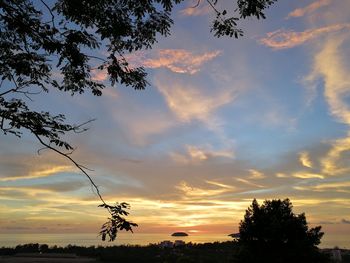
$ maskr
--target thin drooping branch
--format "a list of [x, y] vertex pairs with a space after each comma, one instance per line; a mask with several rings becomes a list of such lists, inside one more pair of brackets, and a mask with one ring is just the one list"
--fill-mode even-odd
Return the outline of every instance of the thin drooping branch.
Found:
[[73, 158], [69, 156], [69, 154], [63, 152], [48, 144], [42, 140], [39, 135], [36, 134], [35, 131], [31, 130], [31, 131], [41, 144], [47, 148], [55, 152], [69, 160], [69, 161], [75, 165], [75, 167], [79, 169], [88, 179], [96, 191], [96, 193], [99, 198], [102, 202], [103, 204], [107, 205], [102, 196], [100, 192], [98, 187], [87, 172], [85, 170], [86, 168], [80, 164], [76, 162]]
[[103, 224], [100, 233], [103, 241], [106, 240], [106, 236], [108, 236], [110, 241], [114, 241], [117, 236], [118, 230], [124, 230], [133, 232], [132, 227], [137, 227], [137, 224], [126, 220], [127, 219], [123, 218], [129, 214], [126, 210], [130, 208], [129, 204], [125, 203], [117, 203], [114, 205], [110, 205], [106, 203], [101, 194], [98, 187], [87, 172], [86, 173], [87, 168], [77, 162], [71, 157], [68, 155], [71, 153], [65, 153], [54, 147], [42, 140], [42, 138], [37, 134], [32, 129], [31, 131], [42, 145], [46, 148], [49, 149], [66, 158], [86, 176], [90, 182], [90, 186], [94, 188], [98, 196], [102, 203], [99, 207], [103, 207], [109, 212], [110, 216], [107, 222]]

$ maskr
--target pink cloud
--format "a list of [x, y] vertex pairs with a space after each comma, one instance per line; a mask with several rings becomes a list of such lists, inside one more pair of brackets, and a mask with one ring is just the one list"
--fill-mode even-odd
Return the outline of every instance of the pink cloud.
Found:
[[154, 52], [140, 52], [134, 53], [128, 56], [127, 59], [132, 66], [142, 66], [146, 68], [167, 68], [172, 71], [177, 73], [194, 74], [200, 71], [200, 67], [206, 62], [211, 60], [221, 54], [221, 51], [216, 51], [200, 53], [196, 53], [196, 54], [184, 49], [161, 49]]
[[106, 80], [108, 76], [107, 77], [107, 72], [103, 70], [93, 70], [92, 73], [92, 77], [91, 75], [92, 80], [97, 81], [102, 81]]
[[307, 30], [302, 32], [297, 32], [290, 30], [278, 30], [273, 32], [267, 33], [267, 37], [260, 39], [260, 43], [271, 48], [276, 49], [285, 49], [290, 48], [301, 45], [324, 34], [338, 31], [350, 28], [350, 24], [337, 24], [333, 25], [320, 28]]
[[286, 17], [287, 19], [293, 17], [301, 17], [305, 15], [313, 12], [321, 7], [329, 5], [332, 1], [333, 0], [318, 0], [302, 8], [298, 8], [289, 13], [287, 17]]
[[[130, 67], [160, 68], [167, 68], [175, 73], [192, 74], [199, 72], [202, 65], [220, 55], [221, 51], [218, 50], [209, 52], [196, 53], [183, 49], [161, 49], [154, 51], [142, 51], [136, 52], [126, 56], [126, 59], [129, 63]], [[92, 79], [95, 81], [105, 81], [108, 77], [106, 70], [102, 71], [94, 70], [92, 73]]]
[[208, 14], [210, 11], [210, 6], [208, 5], [203, 5], [205, 6], [195, 7], [191, 6], [187, 8], [180, 10], [179, 13], [183, 16], [200, 16]]

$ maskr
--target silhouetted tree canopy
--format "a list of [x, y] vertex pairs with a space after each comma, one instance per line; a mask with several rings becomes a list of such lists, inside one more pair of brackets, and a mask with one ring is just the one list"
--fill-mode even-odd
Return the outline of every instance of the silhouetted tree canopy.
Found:
[[[169, 36], [172, 23], [171, 13], [175, 5], [184, 0], [60, 0], [53, 1], [35, 0], [0, 0], [0, 129], [5, 134], [12, 134], [20, 138], [24, 129], [34, 135], [42, 145], [69, 159], [89, 178], [105, 208], [113, 215], [112, 211], [117, 211], [117, 221], [109, 221], [111, 228], [101, 236], [109, 233], [112, 241], [115, 237], [117, 229], [131, 230], [131, 224], [122, 217], [128, 215], [122, 203], [112, 207], [106, 204], [93, 181], [88, 174], [86, 168], [73, 160], [69, 154], [74, 150], [73, 146], [64, 139], [64, 135], [71, 132], [81, 132], [86, 130], [84, 123], [79, 125], [67, 123], [65, 114], [54, 115], [32, 102], [32, 97], [40, 93], [46, 93], [52, 90], [59, 90], [74, 95], [89, 91], [94, 95], [100, 96], [105, 85], [93, 79], [92, 70], [106, 71], [111, 85], [120, 84], [137, 89], [144, 89], [147, 84], [145, 69], [141, 67], [132, 68], [124, 56], [138, 50], [151, 48], [159, 36]], [[226, 36], [239, 38], [244, 33], [238, 26], [239, 20], [248, 17], [265, 18], [264, 10], [278, 0], [236, 0], [237, 10], [218, 10], [218, 0], [206, 0], [216, 15], [211, 26], [212, 33], [218, 37]], [[106, 51], [98, 53], [108, 54], [102, 58], [96, 51]]]
[[281, 200], [267, 200], [260, 206], [255, 198], [251, 205], [246, 211], [243, 221], [240, 222], [239, 229], [240, 236], [238, 242], [240, 246], [240, 252], [238, 256], [239, 262], [318, 262], [325, 262], [325, 256], [319, 252], [317, 247], [320, 243], [323, 233], [320, 226], [309, 228], [304, 213], [298, 214], [294, 214], [292, 210], [293, 206], [289, 199]]

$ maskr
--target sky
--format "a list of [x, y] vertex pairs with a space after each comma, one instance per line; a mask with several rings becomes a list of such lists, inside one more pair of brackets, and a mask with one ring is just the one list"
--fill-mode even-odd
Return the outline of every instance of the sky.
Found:
[[[195, 2], [187, 1], [175, 8], [172, 14], [174, 21], [170, 37], [160, 39], [152, 50], [142, 51], [127, 56], [131, 64], [145, 66], [150, 84], [144, 91], [136, 91], [121, 85], [111, 86], [104, 72], [94, 71], [94, 78], [108, 85], [101, 98], [86, 94], [74, 96], [54, 91], [36, 97], [33, 104], [56, 113], [65, 113], [71, 123], [80, 123], [92, 118], [96, 119], [85, 133], [69, 135], [66, 139], [77, 147], [73, 158], [93, 170], [89, 172], [107, 202], [128, 202], [131, 206], [129, 219], [139, 224], [136, 233], [170, 233], [174, 231], [186, 231], [190, 233], [231, 233], [236, 232], [247, 208], [255, 197], [260, 203], [267, 199], [289, 198], [293, 204], [295, 214], [304, 212], [311, 226], [321, 225], [326, 233], [350, 235], [350, 90], [350, 0], [303, 0], [298, 1], [279, 1], [267, 11], [267, 20], [250, 19], [240, 22], [245, 34], [241, 39], [216, 38], [209, 32], [213, 14], [204, 1], [196, 8], [191, 8]], [[0, 233], [48, 233], [97, 232], [107, 216], [87, 179], [68, 161], [47, 150], [36, 152], [42, 146], [31, 136], [25, 133], [22, 138], [0, 134]]]

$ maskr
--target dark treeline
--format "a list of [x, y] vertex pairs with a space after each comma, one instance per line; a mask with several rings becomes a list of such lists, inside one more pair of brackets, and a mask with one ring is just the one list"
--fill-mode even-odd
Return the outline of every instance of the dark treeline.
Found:
[[217, 262], [223, 263], [228, 262], [234, 262], [235, 246], [235, 242], [228, 241], [230, 242], [219, 242], [199, 244], [195, 244], [189, 243], [183, 246], [179, 246], [175, 248], [162, 248], [157, 245], [153, 244], [146, 246], [116, 246], [104, 247], [100, 246], [96, 247], [94, 246], [86, 247], [71, 245], [64, 247], [60, 247], [54, 246], [50, 247], [45, 244], [41, 245], [37, 244], [31, 244], [19, 245], [14, 248], [0, 248], [0, 255], [14, 255], [20, 253], [57, 253], [61, 254], [65, 253], [76, 254], [77, 256], [92, 257], [103, 262], [110, 262], [151, 263], [166, 263], [204, 262], [202, 263]]
[[[59, 254], [74, 254], [78, 256], [95, 258], [97, 262], [103, 262], [144, 263], [229, 263], [239, 262], [237, 255], [240, 249], [237, 242], [231, 241], [226, 242], [219, 242], [199, 244], [195, 244], [189, 243], [183, 246], [179, 246], [174, 248], [162, 248], [154, 243], [147, 246], [134, 246], [128, 245], [104, 247], [100, 246], [96, 247], [94, 246], [86, 247], [73, 245], [69, 245], [65, 247], [54, 246], [50, 247], [45, 244], [27, 244], [21, 245], [11, 248], [0, 248], [0, 256], [6, 256], [24, 253], [43, 253], [48, 254], [52, 253]], [[327, 262], [333, 262], [331, 259], [331, 250], [323, 250], [323, 254], [328, 258]], [[349, 253], [343, 253], [342, 262], [350, 262], [350, 257]]]

